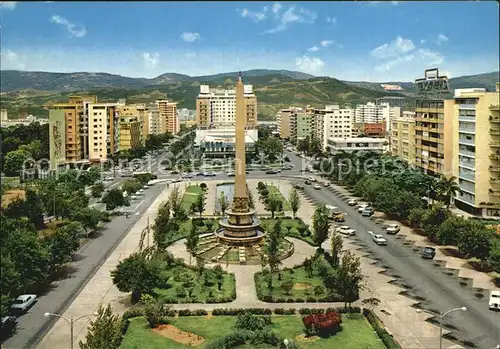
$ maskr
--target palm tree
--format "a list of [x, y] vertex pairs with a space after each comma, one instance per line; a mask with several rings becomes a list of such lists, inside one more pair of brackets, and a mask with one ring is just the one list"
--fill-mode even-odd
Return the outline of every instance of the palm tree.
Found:
[[448, 208], [452, 200], [457, 194], [461, 192], [460, 188], [457, 182], [457, 177], [453, 176], [447, 178], [442, 175], [437, 182], [438, 187], [440, 196], [444, 197], [447, 209]]

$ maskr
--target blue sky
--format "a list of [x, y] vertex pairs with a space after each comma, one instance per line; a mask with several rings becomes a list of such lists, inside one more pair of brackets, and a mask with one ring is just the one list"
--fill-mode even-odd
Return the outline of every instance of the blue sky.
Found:
[[329, 76], [346, 80], [385, 81], [410, 81], [423, 76], [423, 69], [436, 67], [453, 77], [495, 71], [499, 66], [499, 5], [496, 1], [444, 2], [407, 2], [401, 1], [341, 2], [108, 2], [45, 2], [0, 2], [2, 69], [17, 69], [33, 71], [72, 72], [78, 71], [103, 72], [135, 77], [153, 77], [166, 72], [200, 75], [259, 68], [296, 70], [320, 76]]

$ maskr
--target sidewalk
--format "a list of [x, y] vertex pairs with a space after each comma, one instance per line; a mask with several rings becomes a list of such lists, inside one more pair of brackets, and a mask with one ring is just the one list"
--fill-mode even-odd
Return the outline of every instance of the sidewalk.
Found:
[[[62, 315], [67, 318], [75, 317], [94, 313], [101, 304], [106, 305], [110, 303], [115, 313], [120, 313], [124, 311], [126, 307], [120, 302], [126, 295], [118, 290], [113, 284], [110, 276], [110, 272], [115, 269], [120, 260], [125, 258], [138, 249], [138, 244], [142, 232], [147, 226], [148, 216], [150, 221], [154, 221], [160, 204], [167, 200], [173, 185], [168, 188], [164, 188], [163, 191], [139, 220], [92, 278], [68, 308]], [[41, 341], [37, 348], [43, 349], [64, 348], [69, 347], [69, 325], [64, 319], [59, 319], [48, 333]], [[86, 331], [90, 321], [90, 316], [80, 320], [74, 324], [74, 345], [77, 346], [80, 340], [84, 341]], [[151, 242], [153, 237], [149, 237]]]

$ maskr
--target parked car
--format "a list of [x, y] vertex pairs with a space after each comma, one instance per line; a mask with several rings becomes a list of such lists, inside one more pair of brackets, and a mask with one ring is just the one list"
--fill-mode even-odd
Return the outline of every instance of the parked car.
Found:
[[11, 304], [11, 309], [13, 312], [22, 313], [26, 312], [36, 301], [37, 296], [33, 294], [24, 294], [26, 295], [22, 295], [18, 296], [12, 305]]
[[300, 184], [295, 184], [294, 183], [293, 188], [303, 190], [304, 188], [304, 186]]
[[365, 207], [365, 209], [361, 212], [362, 216], [366, 217], [370, 217], [374, 212], [372, 208], [370, 207]]
[[357, 200], [353, 199], [351, 199], [346, 203], [350, 206], [356, 206], [357, 204]]
[[314, 177], [310, 176], [309, 179], [311, 182], [317, 182], [317, 181]]
[[235, 172], [233, 171], [227, 171], [227, 175], [230, 177], [234, 177], [235, 176]]
[[490, 292], [489, 305], [489, 309], [492, 310], [500, 310], [500, 291], [496, 290], [491, 290]]
[[317, 190], [321, 190], [321, 185], [317, 184], [315, 184], [314, 183], [313, 188]]
[[1, 318], [0, 331], [0, 332], [2, 336], [9, 333], [10, 332], [14, 329], [17, 324], [17, 320], [15, 316], [5, 316]]
[[336, 229], [337, 232], [346, 235], [353, 236], [357, 233], [356, 232], [355, 230], [350, 228], [349, 226], [345, 225], [337, 228]]
[[269, 174], [277, 174], [278, 172], [278, 171], [271, 169], [269, 170], [268, 170], [264, 173]]
[[326, 182], [322, 184], [324, 185], [322, 186], [326, 187], [330, 187], [330, 183], [328, 182]]
[[425, 247], [422, 252], [422, 258], [427, 259], [432, 259], [434, 258], [436, 253], [436, 249], [432, 247]]
[[304, 183], [307, 185], [311, 185], [311, 182], [309, 180], [305, 180]]
[[203, 176], [208, 177], [215, 176], [217, 175], [213, 172], [205, 172], [204, 171]]
[[389, 224], [387, 228], [386, 229], [387, 234], [397, 234], [400, 230], [400, 226], [397, 224]]
[[366, 204], [363, 204], [359, 206], [357, 210], [359, 212], [357, 213], [362, 213], [365, 209], [366, 208], [370, 206]]
[[377, 234], [373, 234], [373, 241], [378, 245], [387, 245], [387, 240], [381, 235]]

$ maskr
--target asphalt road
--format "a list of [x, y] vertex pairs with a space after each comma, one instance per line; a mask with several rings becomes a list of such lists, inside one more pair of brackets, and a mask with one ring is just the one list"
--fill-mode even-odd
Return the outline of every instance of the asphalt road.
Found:
[[[465, 312], [457, 311], [445, 317], [444, 324], [450, 324], [458, 329], [452, 334], [457, 338], [467, 340], [475, 344], [477, 348], [491, 349], [496, 347], [500, 339], [500, 313], [489, 311], [487, 297], [480, 299], [476, 298], [471, 287], [467, 286], [461, 286], [457, 277], [446, 275], [441, 267], [434, 266], [432, 261], [423, 260], [420, 255], [420, 251], [416, 252], [409, 248], [404, 246], [401, 241], [390, 235], [386, 235], [378, 225], [368, 218], [361, 216], [354, 208], [349, 206], [329, 189], [325, 188], [318, 190], [313, 189], [311, 185], [305, 185], [304, 192], [316, 202], [337, 206], [341, 212], [347, 213], [346, 224], [356, 230], [357, 234], [355, 239], [365, 246], [375, 257], [380, 259], [380, 265], [388, 268], [390, 272], [400, 276], [404, 284], [410, 286], [412, 295], [423, 297], [422, 308], [429, 310], [447, 311], [454, 308], [465, 306], [469, 310]], [[379, 246], [374, 243], [368, 231], [372, 231], [386, 236], [388, 242], [387, 246]], [[302, 160], [292, 154], [288, 155], [297, 168]], [[327, 241], [323, 247], [329, 249]], [[349, 239], [354, 237], [345, 237]]]

